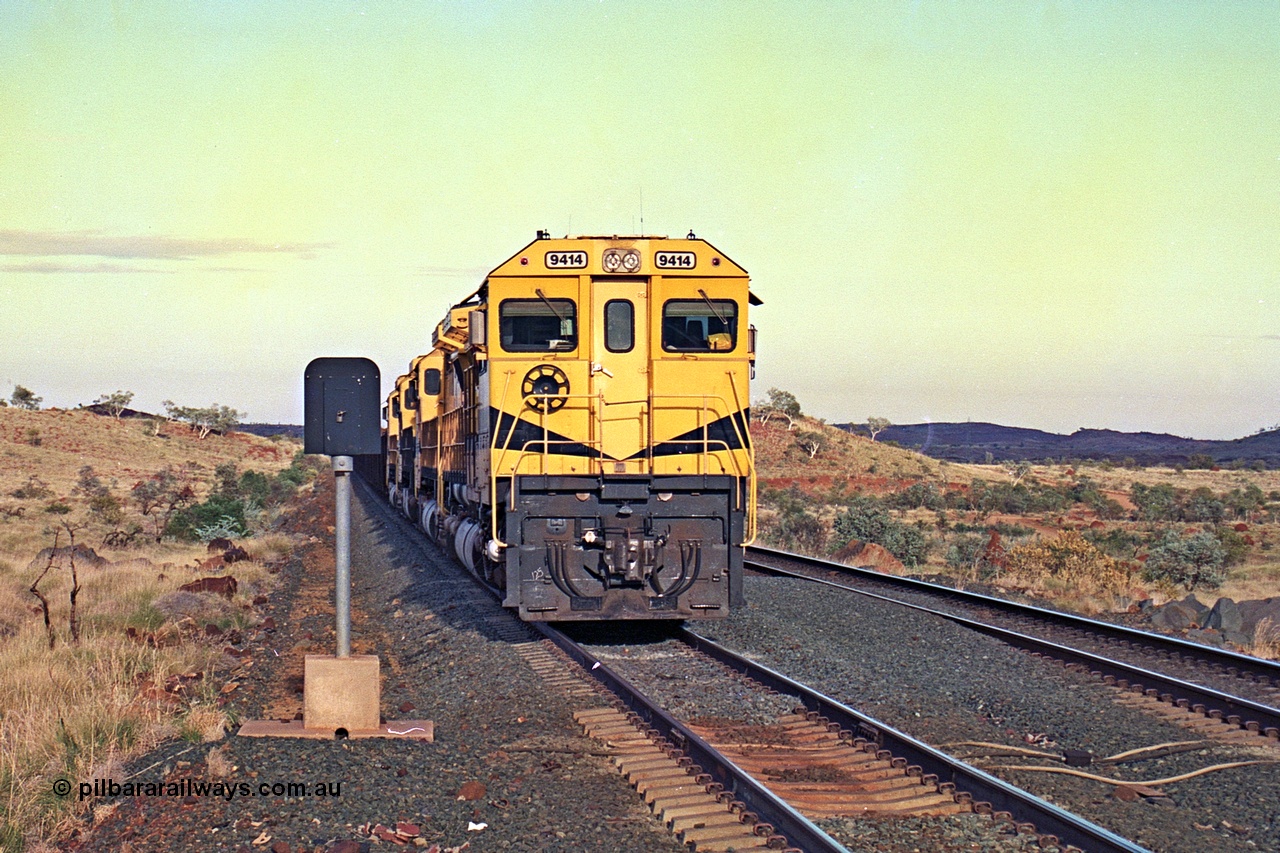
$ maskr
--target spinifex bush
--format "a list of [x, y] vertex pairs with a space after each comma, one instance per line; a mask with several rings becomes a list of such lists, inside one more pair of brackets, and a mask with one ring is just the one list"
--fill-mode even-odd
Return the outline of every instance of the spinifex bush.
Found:
[[1081, 592], [1115, 592], [1124, 588], [1128, 578], [1121, 564], [1092, 545], [1077, 531], [1065, 531], [1052, 540], [1039, 539], [1016, 546], [1006, 553], [1006, 567], [1009, 574], [1032, 583], [1041, 583], [1048, 579], [1068, 581]]

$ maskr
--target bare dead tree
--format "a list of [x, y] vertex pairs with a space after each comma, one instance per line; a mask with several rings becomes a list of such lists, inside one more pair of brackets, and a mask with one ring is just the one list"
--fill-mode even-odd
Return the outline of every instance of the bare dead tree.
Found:
[[43, 570], [30, 587], [30, 592], [38, 598], [41, 603], [45, 628], [48, 636], [49, 648], [52, 652], [55, 646], [55, 634], [52, 626], [48, 599], [38, 590], [38, 585], [53, 567], [56, 557], [59, 531], [54, 530], [54, 543], [47, 562]]
[[81, 588], [78, 581], [78, 574], [75, 561], [75, 530], [80, 528], [65, 520], [61, 524], [67, 531], [70, 539], [69, 558], [69, 563], [72, 579], [72, 585], [69, 595], [70, 602], [69, 627], [73, 643], [79, 646], [80, 638], [79, 626], [77, 618], [77, 597]]

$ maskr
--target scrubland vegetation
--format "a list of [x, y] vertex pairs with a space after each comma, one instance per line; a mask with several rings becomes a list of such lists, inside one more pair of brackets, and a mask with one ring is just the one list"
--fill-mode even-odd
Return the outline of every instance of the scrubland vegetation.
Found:
[[[1087, 612], [1123, 611], [1141, 600], [1165, 601], [1192, 592], [1244, 599], [1280, 596], [1280, 472], [1238, 466], [1230, 470], [1142, 468], [1076, 461], [1042, 464], [971, 465], [942, 462], [804, 417], [794, 396], [772, 388], [769, 399], [753, 404], [753, 438], [760, 472], [761, 544], [896, 572], [946, 576], [952, 583], [985, 585], [1044, 598], [1057, 605]], [[1274, 626], [1266, 626], [1255, 640], [1255, 651], [1275, 654]], [[888, 422], [874, 417], [868, 432], [874, 435]]]
[[[119, 417], [127, 399], [95, 400], [104, 412], [40, 410], [28, 392], [0, 410], [0, 728], [0, 851], [16, 851], [35, 838], [59, 838], [80, 818], [76, 797], [56, 797], [51, 783], [117, 776], [124, 759], [174, 735], [196, 742], [220, 739], [230, 722], [222, 709], [219, 675], [234, 663], [222, 653], [228, 642], [255, 630], [254, 598], [272, 589], [276, 572], [289, 557], [295, 544], [277, 529], [284, 502], [299, 488], [309, 488], [317, 470], [294, 441], [265, 439], [233, 432], [202, 432], [201, 426], [152, 417]], [[218, 536], [236, 540], [247, 558], [213, 571], [234, 574], [239, 585], [231, 598], [177, 589], [203, 575], [196, 567], [210, 556], [205, 542]]]

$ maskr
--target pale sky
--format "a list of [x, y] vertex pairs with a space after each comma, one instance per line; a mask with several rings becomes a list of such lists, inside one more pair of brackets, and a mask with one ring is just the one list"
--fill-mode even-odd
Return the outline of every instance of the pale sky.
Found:
[[116, 389], [136, 391], [135, 406], [230, 404], [255, 421], [301, 422], [303, 368], [317, 355], [368, 355], [389, 381], [430, 345], [430, 331], [446, 310], [542, 229], [567, 234], [699, 234], [747, 269], [764, 304], [751, 316], [762, 337], [754, 397], [777, 385], [828, 421], [987, 421], [1066, 432], [1085, 426], [1231, 439], [1280, 423], [1280, 4], [1265, 2], [651, 2], [19, 2], [0, 0], [0, 397], [20, 383], [56, 406], [74, 406]]

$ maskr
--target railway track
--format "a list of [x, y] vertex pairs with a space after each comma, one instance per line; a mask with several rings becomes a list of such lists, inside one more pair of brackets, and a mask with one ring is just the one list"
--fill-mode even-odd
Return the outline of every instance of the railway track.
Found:
[[[663, 699], [646, 699], [610, 657], [593, 652], [550, 628], [546, 640], [517, 650], [548, 684], [582, 699], [576, 718], [588, 733], [606, 742], [607, 751], [654, 812], [685, 842], [701, 850], [806, 850], [877, 849], [849, 841], [846, 846], [826, 832], [837, 815], [934, 815], [936, 821], [978, 821], [981, 826], [1006, 827], [1005, 835], [1060, 849], [1139, 851], [1145, 847], [928, 747], [889, 727], [690, 633], [679, 640], [687, 648], [675, 670], [689, 672], [688, 659], [709, 659], [756, 692], [770, 694], [781, 704], [767, 721], [680, 715]], [[589, 676], [616, 696], [607, 707], [572, 682]], [[580, 675], [570, 676], [541, 650], [553, 644], [580, 665]], [[982, 849], [1006, 849], [985, 836]], [[536, 626], [511, 620], [521, 631]], [[926, 839], [920, 849], [933, 847]]]
[[[702, 788], [731, 805], [746, 821], [755, 822], [775, 847], [789, 845], [808, 851], [845, 850], [810, 821], [839, 816], [891, 817], [972, 813], [989, 816], [1015, 832], [1034, 834], [1041, 848], [1099, 851], [1141, 851], [1141, 847], [920, 742], [772, 670], [685, 629], [673, 639], [681, 645], [677, 666], [683, 671], [696, 671], [701, 690], [711, 689], [707, 667], [694, 665], [696, 657], [708, 660], [741, 683], [796, 702], [794, 709], [770, 723], [725, 719], [679, 720], [663, 707], [668, 704], [617, 671], [618, 655], [611, 662], [592, 644], [580, 643], [550, 626], [538, 625], [538, 629], [621, 701], [633, 730], [626, 729], [616, 717], [608, 719], [603, 737], [641, 729], [673, 765], [692, 764], [682, 773], [656, 759], [669, 776], [663, 778], [675, 797]], [[669, 819], [661, 795], [643, 787], [649, 781], [640, 775], [635, 782], [660, 815], [682, 830], [682, 838], [696, 845], [700, 838], [677, 809]], [[670, 652], [658, 672], [671, 670]]]
[[828, 584], [931, 613], [1091, 675], [1129, 695], [1138, 704], [1170, 717], [1186, 717], [1185, 725], [1209, 736], [1280, 743], [1280, 664], [1174, 638], [924, 582], [769, 549], [748, 549], [747, 567], [757, 571], [788, 575]]

